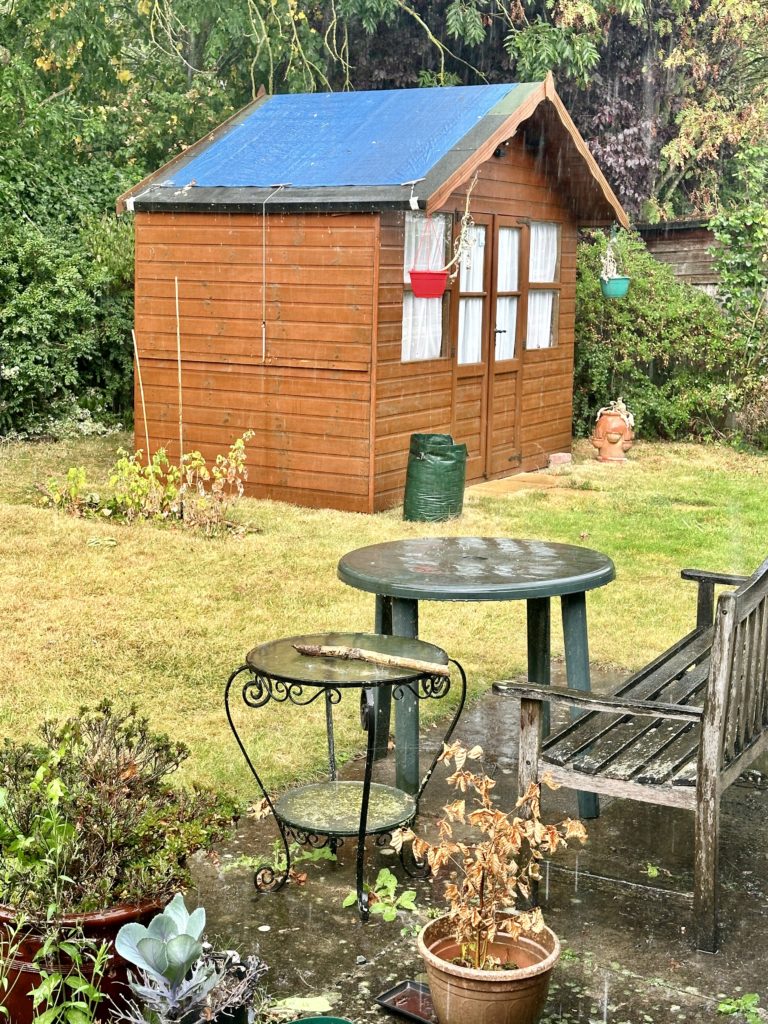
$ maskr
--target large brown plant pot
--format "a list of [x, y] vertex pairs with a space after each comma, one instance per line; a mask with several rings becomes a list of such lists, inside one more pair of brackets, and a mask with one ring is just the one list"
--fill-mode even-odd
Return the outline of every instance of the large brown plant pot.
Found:
[[[7, 973], [7, 987], [0, 995], [0, 1004], [7, 1008], [13, 1024], [31, 1024], [34, 1016], [33, 1005], [29, 992], [40, 984], [39, 964], [35, 963], [35, 957], [44, 941], [41, 931], [33, 926], [26, 927], [16, 939], [12, 951], [8, 947], [9, 940], [16, 930], [16, 917], [12, 908], [0, 907], [0, 960], [11, 959], [4, 968], [0, 965], [0, 977]], [[98, 985], [107, 998], [98, 1007], [98, 1019], [104, 1021], [112, 1020], [110, 1000], [125, 995], [128, 965], [114, 951], [114, 940], [120, 928], [126, 923], [137, 922], [146, 925], [163, 906], [157, 903], [114, 907], [102, 912], [63, 917], [54, 922], [62, 929], [71, 928], [99, 945], [103, 940], [110, 944], [112, 957], [109, 961], [106, 972]], [[60, 971], [65, 975], [71, 971], [71, 963], [63, 955], [60, 963], [48, 963], [44, 965], [47, 971]], [[84, 976], [89, 976], [86, 963], [82, 968]]]
[[427, 925], [419, 936], [418, 947], [425, 962], [433, 1004], [440, 1024], [535, 1024], [544, 1009], [552, 970], [560, 955], [560, 943], [555, 934], [547, 928], [537, 935], [521, 935], [517, 940], [498, 934], [490, 949], [491, 955], [519, 964], [518, 970], [477, 970], [456, 965], [450, 961], [460, 956], [460, 949], [452, 935], [451, 924], [446, 916]]

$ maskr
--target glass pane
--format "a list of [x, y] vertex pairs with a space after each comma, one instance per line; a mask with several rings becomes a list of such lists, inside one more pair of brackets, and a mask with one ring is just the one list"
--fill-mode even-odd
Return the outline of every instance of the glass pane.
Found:
[[554, 282], [557, 268], [559, 244], [559, 225], [547, 223], [531, 223], [530, 232], [529, 281], [535, 283], [545, 283]]
[[443, 315], [443, 299], [425, 299], [415, 298], [411, 292], [405, 292], [403, 303], [403, 322], [401, 360], [405, 362], [439, 358], [442, 350]]
[[427, 219], [426, 214], [408, 211], [405, 218], [404, 266], [404, 282], [409, 283], [409, 271], [413, 268], [435, 270], [443, 268], [447, 261], [447, 246], [450, 239], [449, 224], [449, 215], [437, 215]]
[[511, 359], [515, 358], [515, 345], [518, 299], [514, 297], [500, 297], [497, 299], [496, 314], [495, 360]]
[[518, 291], [519, 267], [519, 248], [520, 230], [516, 228], [501, 227], [499, 231], [498, 250], [498, 263], [497, 286], [498, 291]]
[[484, 290], [484, 268], [486, 233], [486, 227], [482, 225], [473, 225], [469, 232], [470, 247], [468, 252], [460, 262], [460, 292], [480, 292]]
[[553, 315], [556, 292], [550, 291], [530, 291], [528, 298], [528, 318], [526, 340], [526, 349], [539, 349], [551, 347], [553, 336]]
[[459, 364], [474, 364], [482, 362], [482, 338], [483, 298], [473, 298], [471, 299], [461, 299], [459, 309], [458, 360]]

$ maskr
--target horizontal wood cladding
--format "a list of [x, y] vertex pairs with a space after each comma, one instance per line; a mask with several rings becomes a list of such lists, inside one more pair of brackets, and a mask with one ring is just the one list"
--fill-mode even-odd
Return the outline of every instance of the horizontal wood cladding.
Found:
[[674, 275], [677, 279], [714, 293], [719, 282], [711, 247], [716, 244], [713, 233], [705, 227], [664, 231], [661, 225], [658, 230], [645, 229], [641, 233], [649, 250], [658, 260], [671, 266]]
[[[187, 214], [145, 213], [136, 215], [136, 328], [152, 448], [165, 446], [178, 458], [178, 429], [176, 279], [178, 283], [182, 364], [184, 447], [214, 459], [248, 428], [257, 432], [248, 446], [248, 494], [307, 505], [359, 511], [371, 511], [371, 374], [378, 225], [377, 215], [280, 214], [267, 216], [264, 240], [261, 217], [249, 214]], [[137, 393], [136, 423], [140, 434], [143, 422]], [[262, 315], [266, 317], [266, 353], [262, 348]]]
[[[368, 511], [369, 417], [370, 385], [355, 374], [312, 373], [295, 376], [277, 373], [264, 374], [247, 365], [238, 369], [185, 364], [182, 377], [184, 448], [199, 449], [208, 460], [213, 459], [246, 430], [253, 429], [256, 436], [247, 444], [249, 475], [245, 493], [255, 496], [297, 502], [314, 507], [335, 507], [358, 511]], [[178, 458], [178, 396], [175, 363], [143, 356], [141, 362], [151, 448], [165, 447], [173, 459]], [[137, 437], [144, 425], [137, 391]]]
[[374, 272], [379, 220], [373, 215], [287, 214], [268, 215], [265, 221], [253, 214], [183, 214], [148, 213], [136, 215], [136, 327], [149, 350], [165, 354], [176, 352], [176, 279], [178, 283], [182, 349], [188, 358], [238, 362], [262, 360], [262, 319], [266, 320], [266, 364], [358, 367], [370, 367], [374, 308]]

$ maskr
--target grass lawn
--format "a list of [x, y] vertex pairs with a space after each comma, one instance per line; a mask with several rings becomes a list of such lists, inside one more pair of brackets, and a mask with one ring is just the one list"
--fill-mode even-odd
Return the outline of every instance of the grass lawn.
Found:
[[[74, 464], [84, 464], [98, 487], [122, 437], [53, 444], [0, 446], [1, 658], [4, 669], [0, 697], [0, 735], [28, 736], [42, 716], [64, 714], [104, 696], [137, 702], [154, 725], [189, 743], [194, 752], [187, 775], [246, 796], [254, 794], [222, 713], [224, 680], [251, 647], [265, 640], [302, 632], [373, 627], [373, 598], [344, 586], [336, 579], [336, 562], [345, 551], [363, 545], [406, 536], [465, 534], [536, 537], [591, 546], [613, 557], [618, 580], [588, 597], [592, 661], [631, 668], [640, 665], [691, 627], [695, 612], [695, 586], [678, 579], [683, 565], [749, 572], [768, 554], [767, 458], [737, 453], [727, 447], [637, 444], [626, 467], [600, 466], [585, 444], [577, 449], [576, 465], [558, 471], [556, 487], [492, 497], [469, 493], [463, 518], [449, 524], [403, 524], [398, 510], [376, 516], [307, 510], [272, 502], [243, 501], [238, 516], [257, 525], [261, 533], [213, 540], [144, 523], [130, 527], [102, 520], [77, 520], [33, 505], [33, 485]], [[423, 604], [421, 634], [464, 662], [474, 692], [524, 667], [525, 641], [524, 607], [518, 604]], [[275, 707], [251, 713], [253, 753], [266, 778], [283, 782], [308, 776], [321, 764], [323, 735], [320, 708]], [[339, 745], [349, 753], [363, 746], [355, 708], [341, 722]], [[115, 547], [97, 543], [114, 537]]]

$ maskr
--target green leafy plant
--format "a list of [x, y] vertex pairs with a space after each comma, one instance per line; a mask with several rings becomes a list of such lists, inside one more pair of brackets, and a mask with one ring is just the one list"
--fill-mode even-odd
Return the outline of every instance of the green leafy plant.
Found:
[[727, 432], [730, 413], [739, 407], [749, 363], [748, 347], [713, 298], [692, 287], [675, 281], [671, 268], [655, 260], [637, 236], [623, 231], [614, 242], [625, 274], [633, 279], [628, 295], [620, 301], [606, 303], [600, 291], [601, 264], [609, 242], [603, 233], [594, 233], [578, 249], [576, 336], [574, 376], [574, 432], [579, 436], [590, 435], [597, 411], [612, 396], [620, 393], [635, 415], [639, 436], [664, 438], [721, 437]]
[[730, 997], [722, 1000], [718, 1005], [718, 1013], [725, 1015], [734, 1015], [741, 1014], [748, 1024], [760, 1024], [762, 1017], [759, 1011], [760, 996], [756, 993], [747, 993], [739, 997]]
[[143, 519], [181, 523], [186, 527], [211, 535], [233, 526], [229, 519], [232, 509], [243, 493], [247, 476], [245, 444], [254, 436], [254, 431], [247, 431], [234, 441], [226, 454], [218, 454], [210, 467], [198, 450], [183, 455], [180, 467], [172, 463], [162, 447], [145, 463], [142, 450], [131, 453], [124, 449], [118, 449], [118, 458], [111, 470], [106, 494], [101, 495], [90, 490], [84, 467], [71, 467], [63, 484], [51, 478], [42, 492], [42, 503], [76, 516], [91, 514], [110, 517], [127, 522]]
[[[270, 852], [267, 856], [242, 855], [223, 867], [225, 873], [245, 868], [256, 871], [266, 869], [277, 875], [284, 873], [287, 866], [287, 859], [282, 841], [278, 838], [273, 844]], [[330, 845], [316, 848], [305, 848], [294, 842], [289, 844], [291, 864], [289, 880], [302, 884], [307, 880], [307, 873], [297, 870], [298, 865], [326, 861], [337, 862], [337, 857]]]
[[228, 800], [207, 791], [170, 786], [168, 779], [190, 755], [186, 747], [150, 730], [147, 720], [139, 716], [135, 708], [117, 709], [108, 701], [86, 709], [62, 723], [46, 721], [40, 730], [41, 744], [21, 744], [6, 740], [0, 752], [0, 903], [35, 921], [50, 921], [61, 915], [101, 910], [122, 903], [160, 902], [188, 881], [187, 859], [196, 849], [207, 848], [225, 835], [237, 808]]
[[[534, 783], [517, 802], [511, 815], [495, 806], [491, 796], [495, 781], [485, 773], [476, 773], [466, 769], [467, 762], [481, 759], [483, 752], [479, 745], [467, 750], [459, 741], [443, 748], [439, 761], [455, 769], [447, 781], [463, 795], [444, 807], [444, 817], [438, 821], [439, 841], [433, 844], [407, 831], [402, 838], [411, 842], [415, 860], [426, 862], [435, 875], [448, 866], [452, 877], [445, 887], [453, 935], [461, 950], [460, 965], [485, 970], [501, 969], [508, 965], [492, 952], [492, 944], [498, 932], [515, 938], [523, 932], [541, 932], [543, 922], [540, 909], [520, 910], [516, 904], [531, 897], [531, 884], [539, 878], [541, 859], [567, 845], [568, 839], [587, 840], [582, 822], [566, 819], [558, 824], [543, 824], [540, 811], [540, 786]], [[454, 825], [475, 828], [484, 838], [472, 843], [454, 836]], [[475, 793], [475, 809], [469, 810], [466, 805], [465, 793]], [[512, 909], [515, 914], [503, 913]]]
[[[109, 944], [84, 938], [77, 929], [61, 928], [51, 925], [44, 942], [36, 953], [34, 961], [39, 971], [41, 982], [30, 990], [35, 1016], [35, 1024], [90, 1024], [96, 1019], [95, 1011], [105, 998], [98, 985], [105, 974], [110, 958]], [[52, 961], [56, 966], [53, 970], [47, 966]]]
[[131, 1022], [151, 1021], [158, 1024], [168, 1021], [212, 1019], [217, 1012], [241, 1008], [252, 1004], [258, 983], [267, 966], [254, 955], [242, 961], [234, 952], [216, 953], [202, 941], [207, 916], [203, 907], [189, 913], [181, 895], [177, 894], [161, 913], [155, 916], [147, 927], [134, 923], [123, 926], [116, 937], [117, 952], [128, 962], [138, 968], [138, 977], [129, 977], [129, 988], [138, 1001], [118, 1009], [118, 1019]]
[[[385, 921], [393, 921], [397, 918], [399, 910], [412, 912], [417, 909], [416, 901], [417, 895], [416, 890], [406, 890], [398, 894], [399, 881], [392, 871], [387, 868], [381, 868], [373, 885], [365, 887], [368, 898], [368, 904], [371, 914], [382, 916]], [[357, 900], [357, 891], [351, 891], [343, 901], [342, 906], [346, 908], [356, 905]]]

